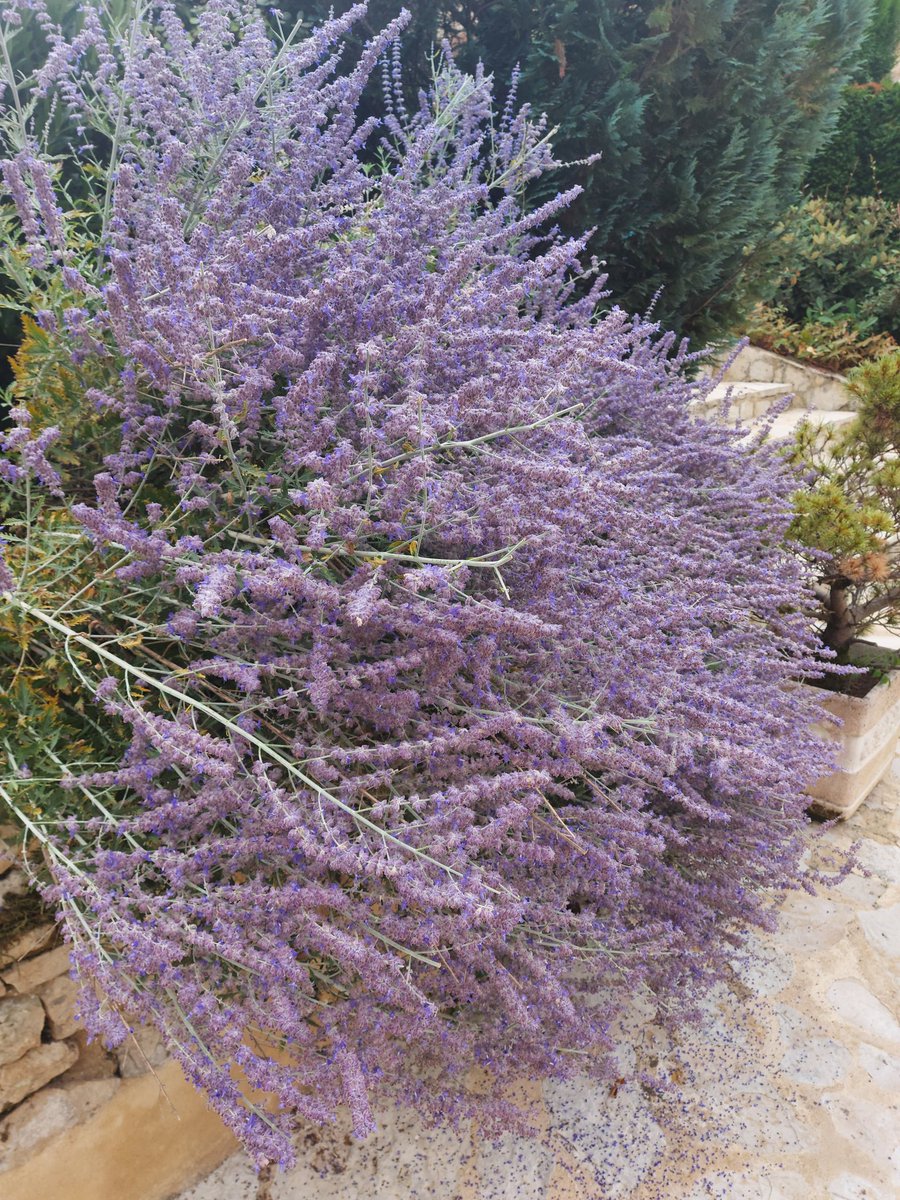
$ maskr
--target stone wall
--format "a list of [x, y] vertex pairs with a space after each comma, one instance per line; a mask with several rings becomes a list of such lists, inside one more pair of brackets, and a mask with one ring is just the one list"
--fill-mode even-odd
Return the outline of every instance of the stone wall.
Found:
[[781, 385], [784, 392], [793, 394], [792, 408], [811, 408], [822, 411], [835, 411], [855, 408], [855, 398], [847, 387], [845, 378], [841, 375], [797, 362], [752, 345], [743, 348], [725, 372], [724, 382], [746, 382]]
[[[111, 1054], [97, 1041], [89, 1042], [75, 1015], [77, 986], [70, 976], [69, 954], [53, 921], [44, 913], [14, 850], [14, 828], [0, 826], [0, 1195], [7, 1200], [157, 1200], [176, 1191], [215, 1165], [233, 1149], [233, 1139], [184, 1079], [177, 1064], [168, 1059], [157, 1033], [138, 1028], [132, 1038]], [[86, 1153], [77, 1146], [94, 1147]]]

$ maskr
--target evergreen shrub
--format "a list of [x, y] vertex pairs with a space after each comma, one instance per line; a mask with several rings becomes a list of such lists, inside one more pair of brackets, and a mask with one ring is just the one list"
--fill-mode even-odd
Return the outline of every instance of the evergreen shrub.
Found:
[[854, 85], [846, 90], [835, 133], [811, 163], [805, 184], [813, 194], [839, 201], [849, 196], [875, 196], [895, 205], [900, 204], [900, 83]]

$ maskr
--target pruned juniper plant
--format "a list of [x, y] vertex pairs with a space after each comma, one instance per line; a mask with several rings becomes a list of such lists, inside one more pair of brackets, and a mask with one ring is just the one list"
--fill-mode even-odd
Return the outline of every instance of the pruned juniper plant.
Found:
[[900, 625], [900, 562], [897, 557], [900, 519], [900, 350], [857, 366], [848, 374], [848, 385], [858, 400], [857, 418], [845, 428], [822, 427], [805, 420], [788, 450], [793, 463], [806, 472], [809, 483], [796, 494], [796, 515], [790, 532], [807, 548], [817, 577], [818, 616], [823, 646], [839, 665], [855, 660], [871, 663], [874, 669], [864, 675], [831, 671], [820, 681], [833, 689], [863, 693], [882, 677], [885, 666], [897, 666], [896, 652], [878, 652], [874, 645], [861, 655], [863, 636], [877, 624], [896, 630]]
[[[620, 310], [595, 317], [602, 280], [549, 225], [569, 195], [526, 217], [518, 203], [524, 183], [553, 164], [542, 123], [512, 104], [494, 114], [490, 80], [441, 62], [418, 111], [408, 114], [391, 86], [381, 130], [353, 118], [361, 87], [398, 36], [402, 18], [339, 75], [340, 39], [362, 7], [305, 39], [273, 43], [253, 5], [210, 0], [189, 36], [170, 4], [138, 8], [119, 24], [88, 3], [75, 42], [65, 41], [38, 7], [50, 48], [44, 68], [18, 92], [6, 71], [6, 270], [28, 319], [3, 467], [7, 488], [0, 641], [7, 678], [1, 730], [8, 759], [0, 796], [45, 851], [46, 893], [65, 919], [90, 1029], [116, 1042], [134, 1020], [150, 1020], [258, 1160], [289, 1161], [298, 1120], [330, 1121], [343, 1104], [364, 1136], [387, 1098], [412, 1104], [434, 1121], [476, 1115], [490, 1133], [517, 1123], [510, 1083], [583, 1071], [613, 1078], [609, 1026], [639, 992], [673, 1020], [690, 1010], [748, 926], [769, 924], [779, 890], [802, 885], [803, 786], [824, 769], [823, 748], [808, 731], [816, 705], [791, 681], [815, 669], [815, 640], [802, 610], [803, 569], [784, 547], [794, 481], [781, 455], [693, 417], [686, 347]], [[46, 160], [29, 112], [35, 96], [68, 113], [85, 180], [70, 203], [60, 162]], [[7, 48], [19, 13], [8, 5], [4, 17]], [[239, 1078], [273, 1098], [257, 1104]]]

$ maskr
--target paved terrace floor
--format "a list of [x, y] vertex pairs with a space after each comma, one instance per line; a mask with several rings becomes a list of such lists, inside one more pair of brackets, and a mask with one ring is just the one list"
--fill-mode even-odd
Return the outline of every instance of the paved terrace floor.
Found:
[[[236, 1155], [177, 1200], [708, 1200], [898, 1200], [900, 1196], [900, 764], [851, 821], [811, 839], [811, 857], [859, 841], [859, 867], [838, 888], [787, 897], [778, 933], [754, 938], [752, 960], [735, 963], [733, 975], [710, 999], [708, 1021], [674, 1043], [662, 1035], [647, 1014], [636, 1013], [632, 1028], [622, 1031], [622, 1084], [615, 1095], [585, 1084], [546, 1087], [534, 1097], [545, 1133], [541, 1140], [489, 1146], [462, 1136], [423, 1129], [411, 1114], [394, 1114], [366, 1144], [356, 1144], [343, 1129], [307, 1130], [299, 1141], [299, 1164], [292, 1172], [258, 1179], [243, 1155]], [[676, 1092], [665, 1099], [643, 1088], [634, 1076], [662, 1068], [680, 1082]]]

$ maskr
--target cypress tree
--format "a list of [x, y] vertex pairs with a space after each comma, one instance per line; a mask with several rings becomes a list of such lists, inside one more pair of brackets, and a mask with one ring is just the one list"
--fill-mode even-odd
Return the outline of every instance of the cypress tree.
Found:
[[467, 54], [480, 53], [502, 79], [521, 61], [523, 95], [560, 125], [555, 144], [560, 156], [574, 159], [599, 150], [600, 162], [574, 171], [586, 188], [572, 215], [574, 223], [596, 227], [595, 248], [607, 260], [613, 297], [632, 310], [645, 308], [662, 288], [655, 312], [663, 322], [702, 339], [728, 329], [750, 292], [745, 282], [748, 253], [797, 197], [808, 161], [828, 133], [870, 9], [858, 0], [650, 0], [624, 5], [608, 0], [557, 0], [549, 4], [499, 0], [470, 23]]
[[860, 64], [856, 74], [856, 82], [878, 82], [888, 76], [895, 64], [900, 46], [900, 0], [876, 0], [872, 18], [862, 46]]
[[[831, 131], [843, 88], [855, 69], [873, 0], [588, 0], [480, 0], [476, 3], [428, 2], [415, 5], [404, 51], [404, 70], [413, 86], [420, 85], [427, 66], [425, 47], [449, 35], [461, 64], [470, 69], [481, 58], [503, 90], [518, 63], [521, 71], [518, 95], [559, 127], [553, 143], [559, 157], [575, 161], [599, 152], [599, 162], [573, 167], [543, 184], [547, 190], [579, 182], [585, 190], [565, 218], [573, 230], [594, 227], [592, 248], [607, 264], [612, 299], [631, 309], [646, 310], [660, 291], [654, 312], [661, 322], [702, 340], [728, 330], [754, 295], [749, 281], [756, 276], [753, 250], [799, 195], [807, 164]], [[286, 6], [312, 21], [325, 17], [332, 0], [300, 0]], [[397, 12], [398, 0], [373, 0], [367, 21], [376, 29]]]

